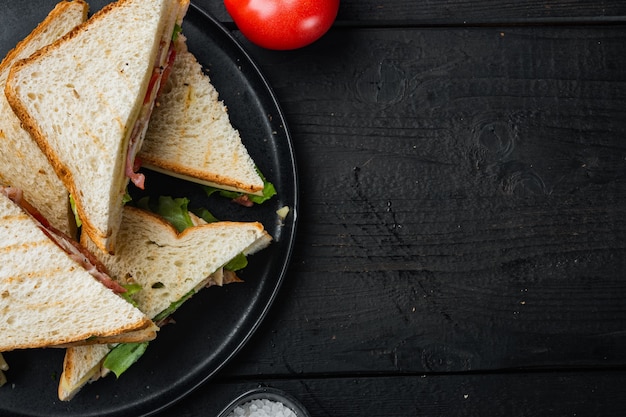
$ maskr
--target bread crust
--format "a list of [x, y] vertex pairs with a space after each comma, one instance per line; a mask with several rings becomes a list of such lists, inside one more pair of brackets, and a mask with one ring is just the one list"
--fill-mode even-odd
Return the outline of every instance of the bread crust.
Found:
[[[148, 211], [127, 205], [124, 209], [122, 228], [120, 232], [118, 250], [115, 255], [95, 254], [107, 269], [112, 277], [122, 284], [138, 284], [147, 290], [135, 294], [139, 309], [152, 319], [197, 286], [202, 286], [211, 275], [240, 253], [249, 254], [268, 246], [272, 239], [260, 222], [222, 222], [206, 223], [187, 228], [180, 232], [170, 223], [160, 216]], [[80, 241], [88, 250], [95, 245], [86, 238]], [[157, 282], [160, 286], [156, 290], [152, 289]]]
[[[156, 326], [150, 319], [98, 281], [44, 232], [31, 216], [0, 192], [0, 220], [3, 226], [0, 230], [0, 260], [5, 267], [0, 277], [0, 310], [5, 321], [0, 322], [0, 333], [4, 334], [0, 341], [0, 351], [44, 347], [55, 347], [72, 344], [98, 343], [104, 341], [144, 341], [155, 337]], [[74, 320], [67, 321], [70, 314], [75, 314]]]
[[[7, 82], [5, 89], [7, 100], [18, 118], [21, 120], [23, 129], [29, 133], [46, 156], [57, 175], [68, 191], [74, 198], [77, 212], [82, 221], [83, 232], [88, 234], [101, 250], [106, 251], [109, 249], [105, 243], [111, 232], [106, 235], [100, 234], [97, 229], [91, 222], [89, 217], [85, 215], [85, 211], [82, 204], [81, 193], [77, 191], [73, 177], [71, 173], [61, 161], [55, 151], [50, 147], [36, 121], [26, 110], [17, 96], [13, 86], [11, 82]], [[19, 68], [25, 61], [20, 61], [11, 68], [11, 74]], [[11, 79], [11, 75], [9, 75], [9, 80]]]
[[11, 68], [5, 88], [5, 94], [10, 105], [17, 116], [21, 121], [24, 129], [28, 132], [48, 158], [51, 165], [75, 201], [76, 210], [83, 224], [83, 229], [102, 251], [110, 251], [114, 249], [106, 242], [113, 232], [109, 229], [106, 234], [101, 234], [85, 213], [81, 194], [76, 188], [73, 176], [54, 151], [49, 145], [36, 120], [27, 112], [26, 107], [18, 97], [13, 81], [15, 72], [19, 72], [21, 68], [31, 64], [52, 51], [59, 48], [62, 44], [74, 38], [86, 30], [110, 10], [124, 4], [128, 0], [119, 0], [118, 2], [110, 3], [105, 6], [84, 23], [78, 26], [56, 41], [42, 48], [29, 57], [16, 62]]
[[110, 350], [107, 345], [95, 345], [87, 348], [76, 347], [66, 350], [63, 365], [63, 371], [59, 381], [58, 392], [58, 396], [61, 401], [70, 401], [80, 389], [86, 384], [103, 376], [104, 371], [102, 367], [103, 361]]
[[[8, 165], [0, 169], [0, 179], [9, 185], [21, 188], [30, 200], [54, 226], [66, 233], [75, 236], [76, 225], [70, 210], [66, 187], [57, 176], [49, 162], [36, 143], [23, 128], [18, 117], [13, 114], [7, 114], [0, 124], [0, 136], [5, 135], [1, 147], [3, 154], [1, 159]], [[64, 0], [57, 4], [40, 24], [13, 48], [4, 58], [0, 64], [0, 78], [5, 85], [12, 65], [22, 57], [26, 57], [46, 44], [51, 42], [86, 20], [89, 6], [83, 0], [68, 1]], [[9, 100], [5, 96], [0, 103], [3, 111], [11, 112]]]
[[[120, 244], [118, 253], [114, 256], [99, 254], [100, 261], [108, 267], [112, 277], [117, 277], [120, 282], [140, 284], [143, 289], [133, 296], [139, 308], [148, 316], [154, 318], [175, 302], [205, 287], [211, 275], [239, 253], [252, 253], [265, 247], [270, 243], [271, 237], [259, 222], [222, 222], [203, 224], [188, 228], [179, 233], [173, 225], [154, 213], [130, 206], [125, 206], [122, 235], [129, 237]], [[98, 346], [72, 348], [67, 351], [58, 391], [60, 400], [69, 400], [88, 382], [100, 375], [101, 361], [108, 352]], [[88, 248], [93, 245], [86, 237], [81, 243]], [[233, 247], [227, 248], [231, 242]]]
[[139, 153], [143, 165], [150, 169], [187, 180], [217, 188], [250, 194], [262, 195], [264, 184], [251, 157], [241, 139], [240, 134], [231, 124], [226, 105], [219, 98], [219, 93], [211, 83], [210, 77], [205, 73], [194, 55], [188, 51], [185, 37], [181, 34], [175, 44], [177, 54], [168, 83], [159, 99], [160, 106], [156, 108], [150, 122], [143, 147]]
[[[83, 231], [88, 234], [96, 242], [102, 242], [103, 238], [99, 236], [94, 227], [90, 222], [88, 218], [84, 216], [84, 212], [80, 195], [76, 190], [72, 175], [69, 171], [60, 161], [57, 155], [54, 151], [48, 144], [36, 121], [26, 110], [17, 96], [12, 83], [8, 81], [5, 87], [5, 92], [8, 102], [19, 119], [21, 120], [23, 129], [27, 131], [35, 141], [42, 151], [47, 157], [50, 163], [57, 175], [61, 180], [68, 191], [74, 198], [77, 211], [83, 223]], [[20, 61], [11, 68], [11, 74], [18, 69], [25, 61]], [[9, 75], [9, 80], [11, 80], [11, 75]]]
[[[129, 113], [129, 125], [123, 125], [124, 134], [120, 141], [120, 148], [125, 153], [116, 155], [117, 160], [115, 166], [111, 166], [112, 177], [109, 183], [111, 188], [104, 191], [107, 201], [120, 205], [112, 210], [110, 204], [108, 214], [111, 219], [105, 228], [101, 225], [97, 225], [87, 209], [83, 192], [77, 184], [75, 174], [71, 169], [49, 144], [42, 128], [34, 117], [30, 115], [25, 104], [20, 99], [15, 80], [17, 74], [27, 66], [35, 65], [38, 60], [52, 53], [63, 45], [88, 31], [102, 19], [117, 9], [122, 8], [134, 0], [120, 0], [105, 6], [87, 21], [68, 33], [57, 41], [41, 49], [29, 57], [14, 64], [10, 71], [8, 80], [5, 87], [5, 93], [8, 102], [17, 116], [22, 122], [24, 129], [29, 132], [40, 148], [45, 153], [58, 176], [74, 199], [78, 215], [83, 223], [83, 230], [100, 249], [105, 252], [113, 253], [115, 249], [115, 242], [114, 235], [121, 219], [121, 209], [123, 196], [128, 180], [125, 174], [126, 154], [134, 123], [139, 115], [152, 73], [147, 73], [142, 79], [138, 89], [139, 93], [134, 106]], [[186, 12], [189, 0], [176, 0], [171, 2], [169, 9], [171, 12], [176, 4], [182, 13]], [[154, 64], [158, 48], [154, 48], [149, 59], [150, 66]], [[167, 23], [167, 17], [161, 17], [160, 24]], [[92, 196], [92, 201], [96, 199]]]
[[248, 194], [262, 195], [263, 187], [252, 185], [213, 173], [209, 173], [205, 171], [199, 170], [164, 159], [160, 159], [152, 155], [142, 154], [142, 161], [143, 165], [155, 171], [160, 172], [186, 180], [217, 188], [241, 192]]
[[83, 20], [86, 20], [89, 8], [89, 6], [84, 0], [63, 0], [58, 3], [42, 22], [28, 35], [6, 54], [5, 58], [0, 63], [0, 72], [6, 69], [7, 65], [11, 65], [16, 56], [18, 56], [24, 46], [31, 42], [33, 38], [39, 35], [43, 31], [50, 21], [59, 18], [66, 13], [69, 8], [76, 7], [83, 7]]

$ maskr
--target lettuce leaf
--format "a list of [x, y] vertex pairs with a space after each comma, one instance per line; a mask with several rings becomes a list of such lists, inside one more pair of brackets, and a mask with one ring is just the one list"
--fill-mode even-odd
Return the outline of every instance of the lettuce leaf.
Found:
[[205, 208], [198, 208], [200, 209], [195, 209], [191, 211], [197, 216], [201, 218], [208, 223], [218, 222], [219, 221], [210, 211]]
[[157, 322], [164, 319], [168, 317], [176, 311], [181, 305], [195, 294], [195, 290], [191, 290], [180, 299], [176, 302], [172, 302], [169, 307], [164, 310], [153, 318], [153, 321]]
[[174, 198], [167, 196], [160, 196], [157, 201], [151, 200], [146, 196], [137, 202], [138, 207], [148, 210], [160, 215], [173, 225], [179, 233], [188, 227], [193, 226], [188, 207], [189, 199], [185, 198]]
[[132, 201], [132, 197], [129, 193], [127, 189], [123, 197], [122, 202], [124, 205]]
[[224, 264], [224, 269], [235, 272], [242, 269], [246, 267], [248, 263], [247, 257], [242, 253], [238, 255], [230, 261], [225, 265]]
[[[144, 197], [135, 203], [139, 207], [153, 212], [160, 215], [172, 224], [180, 232], [193, 225], [188, 209], [189, 199], [185, 198], [173, 198], [169, 196], [160, 196], [156, 202], [148, 197]], [[148, 342], [142, 343], [123, 343], [118, 345], [109, 352], [104, 361], [103, 366], [115, 373], [118, 378], [134, 363], [141, 357], [147, 348]], [[157, 322], [170, 316], [186, 301], [194, 295], [196, 291], [192, 290], [176, 301], [170, 304], [170, 306], [154, 317], [153, 321]], [[248, 262], [245, 254], [240, 254], [223, 267], [228, 270], [236, 271], [245, 267]], [[136, 304], [130, 297], [141, 289], [140, 284], [124, 285], [127, 291], [121, 295], [135, 306]], [[205, 208], [195, 209], [194, 214], [209, 222], [219, 221]]]
[[75, 223], [79, 229], [82, 225], [82, 222], [77, 212], [75, 200], [72, 194], [69, 194], [69, 196], [70, 206], [75, 219]]
[[126, 289], [126, 292], [120, 294], [120, 296], [130, 303], [134, 306], [137, 307], [137, 303], [131, 296], [136, 293], [140, 291], [143, 287], [139, 284], [126, 284], [121, 286]]
[[276, 190], [274, 186], [271, 182], [267, 181], [260, 171], [257, 168], [257, 171], [264, 183], [264, 187], [261, 195], [249, 194], [239, 192], [224, 190], [215, 187], [207, 186], [203, 186], [205, 193], [209, 196], [217, 192], [220, 196], [231, 199], [236, 199], [245, 195], [252, 202], [256, 204], [261, 204], [270, 199], [277, 194]]
[[141, 357], [148, 347], [149, 342], [143, 342], [139, 343], [127, 343], [119, 344], [112, 349], [107, 355], [103, 363], [104, 367], [112, 371], [116, 376], [118, 378], [133, 364]]
[[[75, 223], [79, 229], [82, 225], [82, 221], [78, 215], [76, 207], [76, 202], [72, 194], [69, 194], [69, 197], [70, 207], [75, 219]], [[127, 204], [128, 202], [132, 201], [132, 198], [128, 192], [129, 191], [126, 191], [123, 197], [122, 202], [123, 204]]]
[[182, 27], [178, 24], [176, 23], [173, 30], [172, 39], [170, 39], [174, 42], [176, 41], [180, 33], [182, 33]]

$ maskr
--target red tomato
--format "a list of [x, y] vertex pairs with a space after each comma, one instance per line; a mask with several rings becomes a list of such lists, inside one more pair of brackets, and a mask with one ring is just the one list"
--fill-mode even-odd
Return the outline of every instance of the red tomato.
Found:
[[335, 20], [339, 5], [339, 0], [223, 0], [226, 8], [241, 32], [252, 42], [264, 48], [280, 50], [286, 50], [299, 48], [314, 42], [327, 32]]

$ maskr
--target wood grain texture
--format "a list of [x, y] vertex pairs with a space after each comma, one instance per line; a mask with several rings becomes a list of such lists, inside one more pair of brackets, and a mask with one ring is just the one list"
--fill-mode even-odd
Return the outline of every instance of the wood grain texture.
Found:
[[[350, 416], [431, 415], [621, 415], [624, 373], [580, 372], [580, 368], [625, 366], [626, 362], [626, 141], [625, 26], [556, 26], [418, 27], [436, 25], [593, 18], [625, 14], [621, 3], [588, 3], [503, 2], [436, 2], [415, 6], [415, 2], [360, 2], [343, 0], [338, 26], [319, 42], [300, 51], [275, 52], [259, 49], [240, 38], [261, 66], [286, 113], [298, 156], [302, 197], [297, 247], [287, 279], [275, 306], [251, 342], [219, 376], [176, 409], [176, 415], [214, 415], [222, 405], [213, 399], [230, 397], [258, 383], [274, 384], [298, 396], [314, 415]], [[408, 27], [354, 28], [357, 21], [364, 26], [396, 26], [409, 21]], [[221, 2], [211, 2], [210, 6], [224, 17]], [[538, 367], [546, 373], [525, 372]], [[518, 373], [479, 373], [514, 370]]]
[[[175, 412], [163, 413], [158, 416], [175, 415], [179, 417], [204, 416], [214, 416], [226, 406], [229, 400], [259, 385], [270, 386], [283, 390], [300, 401], [312, 416], [321, 417], [371, 417], [444, 416], [448, 417], [475, 416], [553, 416], [557, 417], [592, 416], [621, 417], [626, 404], [621, 387], [626, 383], [626, 375], [622, 372], [606, 373], [583, 372], [545, 374], [540, 373], [522, 374], [409, 376], [386, 377], [334, 378], [291, 380], [287, 379], [213, 383], [200, 389], [190, 397], [191, 401], [177, 406]], [[224, 400], [215, 401], [216, 397]]]
[[297, 247], [286, 285], [273, 316], [227, 375], [290, 374], [326, 374], [360, 372], [453, 372], [501, 369], [625, 365], [626, 284], [623, 279], [626, 271], [626, 123], [624, 105], [626, 86], [624, 45], [626, 30], [616, 27], [438, 29], [401, 29], [336, 31], [319, 44], [296, 54], [269, 52], [248, 45], [278, 94], [293, 133], [301, 178], [302, 202]]
[[[626, 4], [618, 0], [605, 1], [575, 0], [542, 1], [538, 0], [505, 1], [483, 0], [478, 1], [458, 0], [442, 0], [419, 2], [412, 0], [341, 0], [337, 21], [338, 26], [362, 26], [366, 25], [379, 26], [448, 25], [468, 25], [497, 24], [587, 22], [622, 21], [626, 20]], [[224, 22], [232, 22], [232, 18], [227, 13], [222, 1], [196, 0], [196, 4], [208, 11]]]
[[[287, 115], [298, 158], [302, 202], [296, 251], [284, 286], [267, 319], [247, 346], [217, 377], [176, 408], [176, 415], [216, 414], [230, 398], [261, 383], [277, 386], [297, 396], [315, 416], [523, 416], [622, 415], [626, 335], [626, 221], [626, 73], [626, 28], [619, 23], [626, 12], [624, 2], [540, 2], [442, 1], [432, 2], [343, 0], [336, 26], [320, 41], [299, 51], [275, 52], [256, 48], [234, 31], [267, 75]], [[231, 22], [221, 3], [199, 1], [224, 22]]]
[[[235, 396], [260, 384], [281, 388], [300, 399], [314, 416], [623, 416], [626, 361], [626, 78], [626, 1], [538, 1], [444, 0], [417, 2], [410, 0], [342, 0], [337, 23], [325, 37], [307, 48], [286, 52], [267, 51], [249, 44], [236, 30], [221, 1], [197, 0], [197, 4], [227, 24], [260, 65], [285, 111], [297, 154], [301, 187], [298, 237], [292, 262], [277, 301], [250, 342], [217, 377], [159, 416], [214, 416]], [[0, 36], [17, 40], [26, 33], [7, 33], [0, 24]], [[236, 298], [236, 289], [227, 288], [225, 294]]]

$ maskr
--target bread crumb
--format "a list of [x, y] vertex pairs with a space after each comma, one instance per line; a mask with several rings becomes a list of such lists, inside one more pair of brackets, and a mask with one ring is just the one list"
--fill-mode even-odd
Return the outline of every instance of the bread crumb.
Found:
[[284, 220], [286, 218], [290, 211], [290, 207], [288, 206], [284, 206], [282, 207], [276, 211], [276, 214], [279, 216], [280, 220]]

